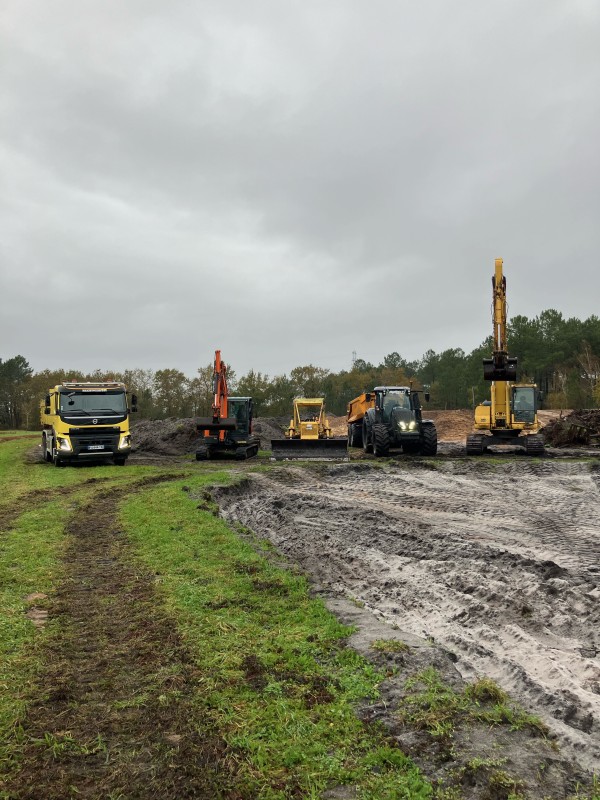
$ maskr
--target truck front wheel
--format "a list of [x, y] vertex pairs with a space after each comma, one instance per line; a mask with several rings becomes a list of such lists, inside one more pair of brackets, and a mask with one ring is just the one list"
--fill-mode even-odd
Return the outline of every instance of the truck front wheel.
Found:
[[46, 433], [42, 433], [42, 453], [43, 457], [46, 462], [52, 462], [52, 456], [48, 448], [48, 445]]
[[52, 463], [53, 463], [55, 467], [62, 467], [66, 464], [65, 463], [58, 455], [57, 449], [54, 446], [52, 449]]

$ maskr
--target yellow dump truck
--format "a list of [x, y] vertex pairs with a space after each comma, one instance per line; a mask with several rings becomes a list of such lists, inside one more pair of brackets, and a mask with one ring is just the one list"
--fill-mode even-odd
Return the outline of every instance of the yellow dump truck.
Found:
[[[435, 455], [437, 451], [437, 432], [432, 420], [423, 419], [420, 400], [418, 391], [406, 386], [378, 386], [371, 392], [363, 393], [349, 402], [347, 407], [348, 447], [362, 447], [366, 453], [372, 453], [376, 456], [388, 456], [390, 449], [401, 447], [405, 453], [417, 453], [423, 455]], [[429, 401], [429, 392], [424, 392], [425, 399]]]
[[110, 458], [116, 465], [124, 465], [131, 451], [130, 413], [137, 410], [137, 398], [133, 394], [129, 405], [125, 384], [116, 382], [103, 382], [93, 383], [65, 382], [51, 388], [41, 403], [40, 410], [42, 433], [42, 453], [45, 460], [59, 467], [69, 462]]

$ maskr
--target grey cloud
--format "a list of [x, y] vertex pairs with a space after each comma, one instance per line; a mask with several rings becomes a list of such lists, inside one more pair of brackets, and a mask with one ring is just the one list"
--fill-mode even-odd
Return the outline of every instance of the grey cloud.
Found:
[[[373, 361], [394, 350], [415, 358], [429, 348], [476, 347], [489, 330], [489, 278], [496, 255], [505, 258], [512, 312], [532, 316], [549, 306], [583, 318], [594, 312], [600, 281], [594, 262], [598, 247], [600, 110], [598, 38], [600, 19], [594, 5], [585, 2], [481, 3], [336, 3], [298, 2], [160, 3], [48, 4], [8, 2], [0, 28], [2, 57], [0, 157], [7, 183], [0, 193], [3, 357], [20, 350], [37, 366], [178, 366], [190, 373], [220, 346], [240, 373], [252, 367], [274, 374], [311, 361], [337, 370], [349, 364], [352, 350]], [[51, 318], [53, 338], [43, 335]]]

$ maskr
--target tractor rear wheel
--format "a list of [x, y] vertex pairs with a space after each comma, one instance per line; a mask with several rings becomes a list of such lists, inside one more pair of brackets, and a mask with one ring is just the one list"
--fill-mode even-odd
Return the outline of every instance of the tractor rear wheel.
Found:
[[430, 424], [424, 424], [422, 432], [422, 442], [420, 450], [420, 454], [424, 456], [431, 456], [437, 454], [437, 432], [435, 426]]
[[390, 438], [388, 429], [386, 425], [379, 423], [372, 425], [373, 447], [373, 454], [377, 457], [385, 457], [389, 455], [390, 443]]

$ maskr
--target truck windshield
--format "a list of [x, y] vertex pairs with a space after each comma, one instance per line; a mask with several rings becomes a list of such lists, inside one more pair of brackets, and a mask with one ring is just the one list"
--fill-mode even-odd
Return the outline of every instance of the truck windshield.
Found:
[[60, 413], [83, 415], [125, 415], [127, 410], [125, 393], [121, 391], [107, 392], [89, 392], [74, 391], [72, 392], [60, 392]]

